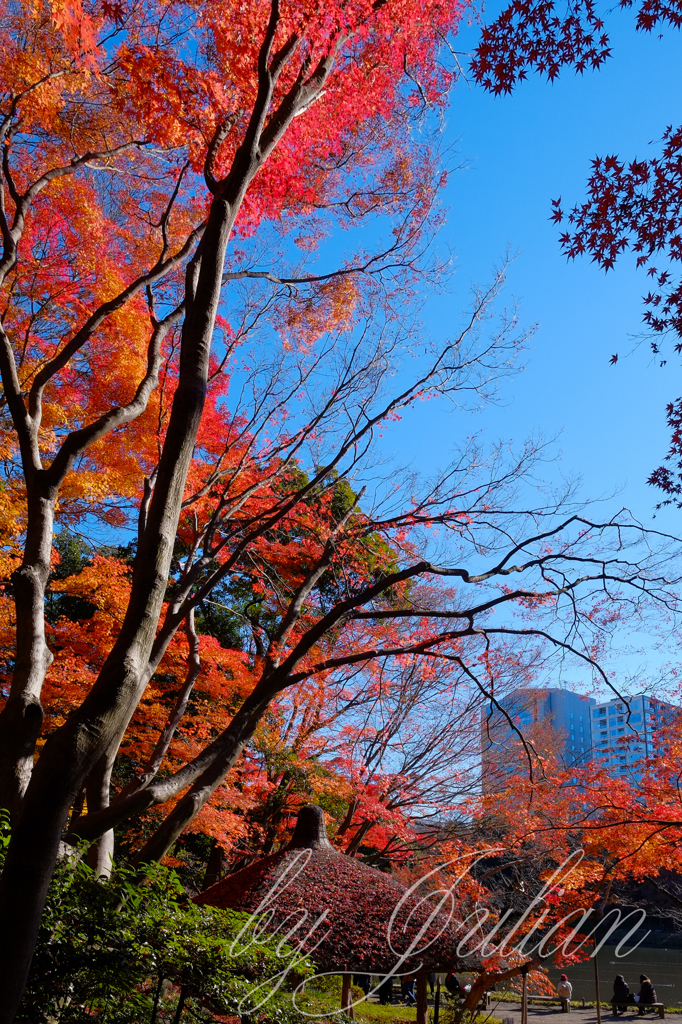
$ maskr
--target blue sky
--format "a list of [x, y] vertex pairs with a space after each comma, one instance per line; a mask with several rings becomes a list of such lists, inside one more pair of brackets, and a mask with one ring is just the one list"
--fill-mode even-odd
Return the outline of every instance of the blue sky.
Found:
[[[625, 505], [641, 522], [682, 536], [682, 511], [667, 509], [654, 513], [661, 495], [645, 483], [648, 476], [664, 458], [669, 438], [665, 420], [665, 403], [682, 395], [680, 360], [672, 354], [662, 370], [653, 359], [647, 340], [642, 341], [642, 294], [649, 284], [628, 256], [607, 276], [587, 259], [568, 264], [557, 243], [560, 230], [550, 220], [552, 199], [562, 197], [565, 208], [583, 200], [592, 158], [616, 152], [626, 159], [657, 154], [657, 141], [668, 125], [682, 123], [682, 33], [669, 32], [661, 39], [636, 33], [633, 13], [616, 11], [608, 17], [614, 56], [599, 72], [578, 76], [569, 71], [552, 85], [534, 75], [510, 96], [497, 98], [461, 81], [453, 91], [441, 143], [454, 166], [444, 199], [448, 214], [439, 242], [454, 254], [454, 275], [445, 294], [427, 296], [422, 313], [426, 332], [437, 342], [459, 333], [461, 312], [467, 307], [472, 282], [485, 285], [508, 249], [519, 253], [509, 272], [504, 300], [518, 303], [522, 323], [539, 325], [525, 355], [523, 372], [501, 383], [498, 404], [485, 406], [479, 415], [457, 414], [446, 402], [421, 402], [384, 430], [378, 479], [393, 466], [411, 466], [427, 474], [446, 465], [452, 452], [466, 437], [479, 431], [491, 446], [499, 440], [520, 446], [531, 435], [555, 438], [554, 461], [543, 463], [531, 484], [541, 475], [549, 490], [565, 479], [581, 478], [579, 498], [605, 501], [596, 514], [605, 517]], [[631, 673], [633, 690], [654, 682], [671, 653], [656, 648], [657, 637], [641, 632], [630, 638], [630, 622], [604, 665], [622, 680]], [[332, 232], [322, 255], [322, 268], [331, 270], [358, 240], [356, 233]], [[561, 678], [556, 670], [551, 681], [590, 687], [589, 672], [571, 664]], [[457, 44], [460, 51], [473, 49], [479, 32], [474, 25], [464, 31]], [[374, 243], [374, 226], [357, 230], [364, 242]], [[608, 365], [613, 353], [620, 355], [616, 367]]]
[[[682, 35], [669, 30], [663, 39], [635, 33], [632, 13], [618, 11], [608, 18], [615, 56], [600, 71], [580, 77], [568, 72], [552, 85], [534, 75], [509, 97], [496, 98], [461, 82], [454, 92], [445, 128], [445, 147], [453, 147], [465, 167], [452, 173], [446, 197], [449, 213], [442, 240], [455, 252], [457, 272], [449, 294], [430, 299], [425, 310], [426, 328], [436, 336], [445, 336], [462, 306], [471, 282], [485, 282], [507, 247], [520, 252], [509, 274], [507, 296], [519, 301], [522, 320], [540, 325], [526, 357], [525, 372], [502, 386], [500, 406], [488, 409], [469, 426], [490, 436], [519, 441], [537, 430], [549, 438], [559, 433], [557, 463], [544, 469], [549, 482], [562, 474], [582, 476], [582, 495], [595, 498], [619, 492], [617, 499], [645, 521], [651, 520], [658, 495], [645, 482], [648, 474], [662, 459], [668, 443], [663, 411], [667, 400], [682, 394], [679, 360], [672, 355], [665, 370], [654, 364], [647, 342], [636, 347], [636, 336], [641, 333], [641, 296], [647, 282], [626, 257], [609, 276], [585, 259], [569, 265], [559, 250], [557, 228], [549, 220], [551, 199], [562, 196], [565, 206], [582, 199], [592, 157], [615, 152], [627, 158], [646, 155], [667, 125], [682, 122]], [[413, 456], [425, 470], [443, 461], [454, 424], [445, 408], [423, 406], [409, 420], [409, 431], [399, 430], [394, 437], [402, 460]], [[682, 512], [667, 509], [656, 517], [656, 526], [682, 532]], [[475, 28], [466, 30], [459, 41], [460, 49], [471, 49], [477, 34]], [[612, 353], [620, 354], [616, 368], [608, 364]]]

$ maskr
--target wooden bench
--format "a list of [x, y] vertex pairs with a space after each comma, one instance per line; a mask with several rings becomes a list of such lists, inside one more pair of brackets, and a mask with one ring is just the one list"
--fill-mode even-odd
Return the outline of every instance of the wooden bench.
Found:
[[637, 1004], [638, 1012], [640, 1008], [645, 1010], [650, 1008], [657, 1011], [660, 1018], [665, 1018], [665, 1005], [662, 1001], [649, 1004], [641, 1004]]
[[[663, 1002], [645, 1003], [637, 1003], [633, 1002], [627, 1004], [628, 1008], [633, 1011], [645, 1011], [650, 1009], [657, 1012], [660, 1018], [665, 1018], [665, 1005]], [[617, 1015], [616, 1006], [623, 1006], [624, 1004], [611, 1000], [614, 1016]]]
[[553, 996], [545, 995], [531, 995], [530, 993], [527, 997], [527, 1002], [529, 1006], [532, 1003], [543, 1005], [561, 1004], [562, 1008], [565, 1012], [571, 1012], [571, 1001], [557, 995]]

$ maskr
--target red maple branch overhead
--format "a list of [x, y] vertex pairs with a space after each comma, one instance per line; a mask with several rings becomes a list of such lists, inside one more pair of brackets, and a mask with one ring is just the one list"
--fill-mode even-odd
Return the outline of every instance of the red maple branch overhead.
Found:
[[[643, 299], [645, 307], [643, 322], [652, 335], [651, 348], [662, 366], [666, 361], [661, 349], [665, 336], [673, 335], [675, 353], [682, 353], [682, 278], [679, 267], [682, 256], [682, 127], [669, 126], [663, 133], [660, 155], [626, 161], [614, 155], [595, 158], [587, 186], [587, 199], [565, 213], [559, 199], [552, 202], [551, 220], [566, 227], [559, 240], [568, 259], [587, 255], [605, 271], [610, 271], [627, 251], [634, 253], [637, 267], [647, 270], [652, 286]], [[509, 92], [532, 71], [553, 80], [565, 68], [572, 68], [578, 73], [601, 66], [611, 55], [610, 43], [603, 18], [593, 0], [579, 0], [564, 11], [551, 0], [515, 0], [485, 29], [471, 63], [476, 81], [496, 94]], [[669, 403], [667, 414], [672, 437], [665, 464], [654, 471], [647, 481], [665, 492], [663, 503], [679, 502], [682, 494], [682, 450], [679, 434], [682, 399]], [[677, 0], [620, 0], [621, 8], [636, 9], [636, 29], [648, 32], [660, 27], [682, 28], [682, 4]], [[619, 355], [613, 354], [609, 362], [615, 366]]]
[[[0, 352], [7, 445], [2, 448], [8, 542], [3, 548], [5, 578], [12, 576], [13, 604], [7, 606], [8, 697], [0, 715], [0, 803], [10, 808], [16, 822], [0, 886], [0, 942], [8, 945], [0, 960], [0, 1021], [14, 1017], [62, 831], [84, 791], [91, 809], [108, 802], [110, 773], [121, 743], [150, 683], [149, 662], [166, 654], [181, 622], [166, 599], [170, 575], [186, 584], [174, 561], [184, 499], [203, 532], [189, 589], [204, 578], [201, 543], [211, 547], [218, 522], [204, 519], [201, 501], [213, 500], [212, 487], [237, 478], [249, 501], [245, 452], [230, 441], [254, 425], [224, 414], [234, 353], [264, 317], [248, 297], [234, 317], [223, 305], [223, 286], [253, 273], [277, 289], [261, 308], [282, 314], [277, 353], [309, 347], [328, 331], [354, 326], [354, 310], [364, 289], [407, 309], [416, 274], [429, 270], [428, 235], [438, 219], [433, 206], [443, 177], [412, 130], [422, 104], [442, 105], [454, 76], [438, 57], [444, 37], [455, 30], [464, 11], [458, 0], [319, 3], [258, 0], [245, 4], [121, 2], [85, 5], [39, 2], [32, 6], [3, 5], [0, 208], [2, 312]], [[61, 694], [60, 714], [44, 700], [56, 635], [45, 618], [45, 596], [52, 577], [55, 523], [87, 531], [130, 526], [138, 524], [132, 568], [99, 551], [79, 577], [88, 598], [64, 595], [55, 600], [96, 609], [79, 633], [77, 705]], [[310, 252], [333, 220], [363, 223], [375, 215], [395, 235], [377, 254], [356, 251], [329, 275], [282, 263], [282, 236], [289, 233]], [[269, 422], [280, 424], [298, 397], [291, 375], [284, 386], [275, 371], [267, 402]], [[42, 864], [19, 851], [30, 847], [34, 814], [43, 822]], [[258, 532], [258, 486], [249, 508], [253, 538]], [[19, 919], [9, 907], [23, 890], [29, 894]], [[279, 444], [295, 469], [295, 444], [280, 438]], [[108, 587], [93, 587], [93, 578], [109, 570]], [[35, 760], [43, 723], [51, 732]], [[313, 370], [299, 366], [299, 392]], [[115, 594], [122, 608], [99, 606]], [[312, 422], [298, 448], [315, 438]], [[228, 487], [229, 512], [239, 512]], [[215, 477], [203, 472], [206, 457]]]
[[[394, 706], [407, 672], [421, 676], [432, 714], [445, 691], [433, 679], [447, 676], [453, 709], [499, 703], [494, 681], [530, 673], [538, 658], [574, 656], [594, 668], [620, 614], [678, 610], [669, 564], [625, 513], [601, 523], [576, 514], [571, 494], [520, 510], [514, 488], [539, 455], [532, 443], [513, 455], [482, 453], [467, 432], [451, 463], [431, 481], [394, 473], [379, 481], [374, 455], [381, 432], [429, 399], [447, 399], [460, 415], [489, 397], [510, 371], [525, 337], [513, 313], [492, 316], [503, 273], [474, 297], [458, 328], [440, 342], [421, 339], [413, 300], [417, 284], [438, 275], [442, 264], [430, 249], [444, 176], [423, 127], [423, 110], [444, 104], [456, 70], [441, 61], [443, 43], [466, 12], [461, 0], [196, 0], [21, 4], [2, 2], [0, 234], [2, 417], [2, 629], [5, 703], [0, 714], [0, 800], [14, 820], [0, 884], [0, 1023], [13, 1021], [23, 992], [50, 878], [65, 837], [92, 839], [91, 860], [99, 869], [112, 849], [114, 824], [126, 825], [134, 857], [162, 858], [184, 831], [209, 824], [214, 839], [237, 833], [259, 794], [274, 795], [259, 824], [272, 832], [301, 763], [326, 727], [353, 730], [355, 761], [338, 735], [335, 791], [355, 807], [346, 829], [352, 853], [374, 827], [385, 849], [405, 840], [405, 809], [420, 800], [447, 801], [458, 789], [435, 733], [407, 725]], [[325, 233], [338, 224], [381, 240], [373, 251], [363, 244], [329, 265], [311, 264]], [[590, 59], [592, 8], [587, 7], [588, 30], [556, 28], [559, 57], [572, 33], [583, 59]], [[386, 717], [387, 731], [373, 734], [352, 716], [369, 703]], [[272, 767], [299, 724], [300, 742], [286, 773]], [[429, 794], [428, 769], [438, 773], [438, 792]], [[666, 555], [675, 542], [656, 536]]]
[[[644, 298], [643, 322], [652, 334], [651, 348], [662, 366], [666, 361], [662, 345], [667, 337], [672, 335], [674, 352], [682, 353], [682, 281], [679, 268], [682, 257], [682, 129], [668, 128], [664, 136], [661, 155], [647, 160], [636, 160], [627, 165], [615, 157], [597, 158], [593, 163], [593, 172], [588, 182], [588, 199], [567, 214], [568, 229], [561, 237], [562, 246], [569, 259], [585, 254], [606, 271], [613, 269], [619, 256], [629, 251], [635, 254], [637, 267], [645, 269], [652, 285]], [[682, 449], [679, 432], [681, 403], [679, 399], [667, 406], [667, 418], [671, 433], [671, 441], [665, 464], [652, 472], [648, 482], [662, 490], [666, 496], [663, 502], [679, 502], [682, 491]], [[563, 215], [558, 202], [555, 206], [555, 220], [561, 221]], [[617, 362], [617, 356], [612, 356], [611, 363]]]
[[[508, 93], [532, 71], [552, 81], [567, 67], [581, 74], [590, 69], [598, 69], [612, 54], [606, 21], [610, 12], [606, 5], [601, 12], [595, 0], [578, 0], [567, 7], [550, 0], [513, 0], [492, 23], [484, 27], [472, 60], [472, 71], [476, 81], [495, 94]], [[649, 32], [659, 26], [682, 27], [682, 9], [678, 0], [620, 0], [619, 7], [627, 9], [636, 8], [636, 29]]]

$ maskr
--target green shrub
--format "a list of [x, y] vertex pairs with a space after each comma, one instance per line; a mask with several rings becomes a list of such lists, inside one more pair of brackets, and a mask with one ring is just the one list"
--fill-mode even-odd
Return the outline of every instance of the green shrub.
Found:
[[[51, 884], [24, 1000], [17, 1020], [43, 1024], [177, 1024], [182, 1019], [213, 1022], [213, 1013], [237, 1015], [252, 1022], [265, 1021], [274, 1024], [302, 1024], [307, 1019], [292, 1007], [290, 991], [315, 969], [287, 945], [279, 949], [275, 938], [261, 935], [253, 942], [248, 915], [195, 906], [188, 899], [174, 871], [159, 865], [148, 865], [144, 879], [135, 868], [117, 865], [108, 882], [98, 877], [79, 859], [61, 861]], [[0, 869], [8, 841], [6, 818], [0, 822]], [[287, 967], [293, 968], [274, 992]]]

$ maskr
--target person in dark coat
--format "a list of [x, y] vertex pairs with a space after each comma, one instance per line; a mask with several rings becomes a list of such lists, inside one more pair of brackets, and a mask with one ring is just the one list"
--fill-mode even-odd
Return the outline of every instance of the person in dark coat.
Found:
[[429, 987], [431, 996], [433, 996], [436, 983], [436, 976], [435, 972], [430, 972], [427, 976], [428, 985]]
[[637, 1000], [638, 1006], [638, 1015], [642, 1016], [645, 1014], [647, 1006], [657, 1002], [656, 992], [649, 978], [644, 975], [640, 975], [640, 989]]
[[391, 1004], [393, 995], [393, 976], [389, 976], [384, 979], [379, 987], [378, 991], [381, 1005]]
[[366, 974], [362, 974], [353, 976], [353, 983], [362, 990], [366, 997], [369, 992], [371, 987], [371, 976]]
[[445, 987], [450, 994], [456, 996], [462, 996], [464, 993], [458, 979], [454, 973], [450, 972], [446, 975], [445, 982]]
[[617, 975], [614, 982], [614, 987], [612, 1001], [614, 1015], [623, 1014], [626, 1010], [628, 1005], [632, 1000], [630, 993], [629, 988], [622, 975]]

